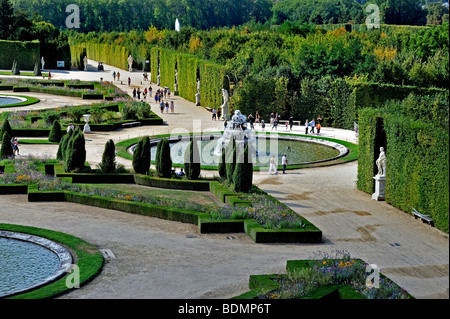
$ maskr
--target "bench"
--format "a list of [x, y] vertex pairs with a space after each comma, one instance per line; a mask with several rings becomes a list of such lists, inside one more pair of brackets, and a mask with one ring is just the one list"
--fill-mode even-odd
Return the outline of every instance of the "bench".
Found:
[[[283, 123], [284, 124], [289, 123], [289, 121], [287, 120], [279, 120], [279, 124]], [[301, 123], [300, 121], [295, 121], [294, 119], [293, 124], [295, 125], [299, 125], [300, 127]]]
[[208, 107], [205, 107], [205, 109], [206, 109], [211, 112], [212, 112], [212, 108]]
[[434, 226], [434, 220], [428, 215], [423, 214], [417, 211], [415, 208], [411, 207], [412, 209], [412, 214], [414, 215], [415, 219], [419, 218], [423, 219], [421, 220], [428, 223], [432, 226]]
[[127, 123], [123, 123], [122, 126], [125, 127], [132, 126], [136, 126], [141, 124], [141, 122], [131, 122]]

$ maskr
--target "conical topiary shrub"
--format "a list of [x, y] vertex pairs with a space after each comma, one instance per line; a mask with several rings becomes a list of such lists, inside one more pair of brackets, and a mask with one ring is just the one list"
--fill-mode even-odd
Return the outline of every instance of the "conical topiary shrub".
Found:
[[102, 173], [114, 173], [116, 169], [116, 162], [115, 145], [112, 139], [111, 139], [106, 142], [104, 151], [102, 157], [102, 161], [99, 165], [99, 167]]
[[61, 125], [60, 125], [59, 121], [54, 121], [49, 134], [48, 140], [51, 142], [60, 142], [62, 137]]
[[135, 172], [135, 173], [140, 174], [147, 174], [150, 168], [150, 141], [148, 136], [143, 138], [137, 143], [137, 144], [133, 152], [133, 156], [132, 165]]
[[171, 177], [172, 163], [171, 157], [170, 154], [170, 146], [169, 142], [167, 138], [163, 138], [158, 142], [155, 161], [157, 175], [160, 177], [169, 178]]
[[191, 180], [195, 180], [199, 178], [201, 170], [200, 155], [197, 140], [194, 136], [186, 149], [184, 157], [184, 166], [186, 177]]
[[226, 155], [226, 176], [228, 184], [232, 185], [233, 183], [233, 176], [236, 163], [236, 152], [237, 154], [236, 146], [236, 142], [234, 138], [230, 140], [225, 149]]
[[65, 152], [67, 147], [68, 142], [73, 133], [73, 130], [70, 130], [66, 133], [68, 134], [63, 135], [59, 143], [59, 146], [57, 152], [57, 159], [60, 160], [64, 160], [65, 156]]
[[6, 132], [8, 132], [10, 136], [10, 139], [13, 135], [12, 129], [11, 127], [8, 119], [6, 119], [2, 126], [2, 128], [0, 130], [0, 141], [5, 133]]
[[218, 169], [219, 175], [221, 178], [226, 179], [226, 155], [225, 150], [222, 146], [222, 151], [220, 161], [218, 165]]
[[13, 148], [11, 144], [11, 137], [8, 132], [5, 132], [5, 134], [3, 134], [1, 147], [0, 150], [0, 159], [6, 159], [12, 157], [14, 157], [14, 153]]
[[247, 145], [244, 150], [241, 150], [238, 155], [236, 162], [236, 166], [233, 175], [233, 187], [236, 192], [240, 192], [247, 193], [251, 190], [252, 186], [253, 170], [253, 165], [251, 159], [249, 156], [249, 146]]
[[64, 168], [66, 172], [70, 172], [77, 171], [75, 172], [83, 171], [86, 159], [85, 140], [84, 136], [81, 130], [78, 127], [73, 133], [68, 142], [65, 153], [64, 164]]
[[33, 72], [35, 76], [40, 76], [42, 75], [40, 67], [40, 63], [41, 62], [37, 61], [36, 60], [34, 68], [34, 72]]

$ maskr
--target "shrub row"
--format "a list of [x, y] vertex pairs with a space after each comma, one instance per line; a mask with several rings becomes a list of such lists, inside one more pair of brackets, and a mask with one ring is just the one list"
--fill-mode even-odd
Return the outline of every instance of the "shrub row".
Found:
[[16, 61], [18, 66], [19, 70], [33, 70], [36, 62], [40, 60], [40, 42], [36, 40], [37, 41], [14, 41], [0, 40], [0, 69], [11, 69], [14, 61]]

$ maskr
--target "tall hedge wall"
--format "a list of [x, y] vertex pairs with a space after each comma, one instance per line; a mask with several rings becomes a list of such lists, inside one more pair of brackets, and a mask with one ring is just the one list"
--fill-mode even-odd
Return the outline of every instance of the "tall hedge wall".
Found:
[[425, 122], [411, 119], [403, 115], [387, 113], [380, 109], [362, 109], [359, 114], [359, 151], [357, 188], [368, 193], [372, 193], [374, 184], [373, 177], [375, 173], [374, 162], [378, 156], [376, 142], [380, 133], [376, 126], [382, 120], [385, 134], [387, 163], [386, 168], [386, 202], [406, 212], [411, 212], [413, 207], [423, 214], [428, 214], [434, 219], [436, 227], [448, 233], [449, 229], [449, 138], [447, 130], [434, 127]]
[[0, 40], [0, 69], [11, 69], [14, 61], [17, 61], [17, 65], [20, 70], [34, 70], [35, 62], [40, 61], [40, 42], [36, 40], [37, 41], [12, 41]]

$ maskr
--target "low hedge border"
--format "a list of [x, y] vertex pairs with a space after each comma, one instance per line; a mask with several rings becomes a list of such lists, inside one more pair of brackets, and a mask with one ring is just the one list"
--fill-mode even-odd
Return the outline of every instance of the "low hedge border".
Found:
[[211, 181], [205, 180], [183, 180], [153, 177], [144, 175], [134, 175], [134, 182], [139, 185], [162, 188], [175, 189], [181, 190], [204, 191], [210, 192], [210, 185]]
[[[70, 248], [75, 254], [74, 259], [80, 270], [80, 287], [87, 284], [101, 272], [104, 264], [104, 260], [102, 255], [98, 248], [91, 244], [77, 237], [59, 232], [33, 227], [8, 224], [0, 224], [0, 230], [10, 231], [30, 234], [46, 238], [53, 241]], [[5, 298], [6, 299], [38, 299], [53, 298], [64, 294], [75, 288], [68, 289], [65, 282], [70, 273], [62, 278], [42, 287], [20, 294]]]

